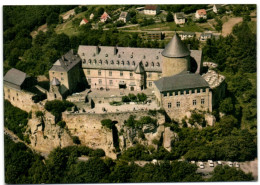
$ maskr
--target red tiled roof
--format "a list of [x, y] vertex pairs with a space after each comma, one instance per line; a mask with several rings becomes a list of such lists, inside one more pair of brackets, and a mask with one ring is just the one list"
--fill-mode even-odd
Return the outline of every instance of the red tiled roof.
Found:
[[156, 10], [157, 8], [157, 6], [155, 5], [146, 5], [145, 8], [145, 10]]
[[105, 19], [110, 16], [108, 15], [105, 11], [101, 17], [101, 19]]
[[197, 13], [200, 15], [206, 15], [207, 14], [205, 9], [199, 9], [201, 10], [197, 10]]
[[83, 18], [83, 21], [86, 23], [90, 22], [85, 18]]

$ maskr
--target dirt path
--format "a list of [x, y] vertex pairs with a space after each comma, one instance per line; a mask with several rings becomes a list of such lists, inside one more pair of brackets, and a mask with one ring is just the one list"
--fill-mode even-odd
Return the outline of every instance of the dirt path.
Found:
[[228, 21], [223, 24], [222, 31], [222, 35], [225, 36], [229, 35], [232, 31], [233, 26], [241, 22], [242, 22], [243, 18], [242, 20], [242, 17], [233, 17], [235, 18], [230, 18]]
[[33, 31], [30, 33], [33, 38], [36, 36], [39, 31], [41, 31], [46, 32], [48, 28], [47, 29], [47, 24], [45, 24], [41, 26], [36, 30], [38, 31]]

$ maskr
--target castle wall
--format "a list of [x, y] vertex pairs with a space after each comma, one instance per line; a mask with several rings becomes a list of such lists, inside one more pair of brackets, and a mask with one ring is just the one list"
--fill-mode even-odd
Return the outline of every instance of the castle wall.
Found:
[[11, 102], [12, 105], [17, 107], [27, 112], [29, 112], [34, 109], [37, 109], [37, 105], [34, 102], [32, 98], [35, 96], [33, 93], [28, 92], [21, 90], [16, 89], [8, 86], [4, 85], [4, 99], [5, 99]]
[[[192, 94], [192, 90], [188, 90], [190, 94], [186, 94], [186, 91], [178, 91], [176, 96], [174, 91], [171, 97], [170, 93], [167, 93], [167, 96], [162, 95], [162, 106], [170, 117], [176, 120], [181, 120], [186, 114], [188, 112], [195, 109], [203, 111], [207, 111], [211, 112], [212, 110], [212, 103], [211, 105], [212, 99], [212, 92], [209, 91], [208, 87], [204, 93], [202, 89], [199, 90], [199, 92], [196, 88]], [[184, 92], [183, 93], [183, 94], [180, 93]]]
[[172, 76], [180, 73], [184, 71], [189, 71], [190, 65], [190, 56], [185, 57], [181, 58], [170, 58], [162, 56], [163, 61], [162, 70], [162, 76], [164, 77], [168, 76]]
[[[100, 148], [104, 150], [107, 156], [116, 159], [115, 149], [113, 143], [113, 138], [112, 131], [101, 125], [101, 120], [106, 119], [110, 119], [113, 121], [119, 121], [115, 126], [119, 128], [124, 124], [124, 120], [128, 119], [130, 115], [135, 115], [137, 120], [138, 119], [143, 116], [147, 116], [149, 112], [145, 111], [139, 111], [135, 112], [112, 113], [93, 114], [87, 113], [72, 113], [64, 112], [62, 115], [63, 120], [65, 121], [68, 128], [73, 136], [78, 136], [82, 144], [90, 147], [95, 149]], [[157, 116], [158, 124], [161, 124], [165, 122], [164, 117], [165, 116], [159, 115]]]
[[160, 72], [146, 72], [146, 87], [150, 89], [154, 89], [154, 84], [152, 83], [162, 77], [162, 73]]

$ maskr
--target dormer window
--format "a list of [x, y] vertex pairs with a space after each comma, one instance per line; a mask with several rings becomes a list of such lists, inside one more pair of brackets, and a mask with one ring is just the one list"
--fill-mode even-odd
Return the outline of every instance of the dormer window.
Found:
[[130, 65], [130, 63], [131, 62], [127, 61], [127, 65]]
[[83, 58], [83, 64], [87, 63], [86, 62], [85, 58], [84, 60]]
[[160, 63], [158, 62], [157, 61], [157, 66], [160, 67]]
[[148, 67], [148, 62], [146, 62], [145, 65], [145, 67]]
[[119, 60], [117, 60], [116, 64], [120, 65], [119, 64]]
[[143, 58], [144, 59], [147, 57], [144, 55]]
[[151, 66], [154, 67], [154, 62], [153, 63], [152, 61]]
[[133, 54], [129, 57], [133, 58]]
[[105, 60], [105, 64], [108, 64], [108, 60]]
[[124, 61], [121, 61], [121, 64], [124, 65]]
[[95, 56], [95, 53], [92, 55]]
[[95, 58], [94, 60], [94, 64], [98, 63], [97, 62]]
[[85, 53], [82, 53], [82, 56], [85, 56]]
[[134, 62], [133, 60], [132, 65], [135, 66], [135, 61]]
[[107, 57], [108, 57], [108, 54], [104, 55]]
[[99, 60], [99, 64], [102, 64], [102, 60]]
[[121, 55], [119, 53], [118, 58], [121, 58]]
[[[88, 60], [89, 64], [91, 64], [91, 59]], [[84, 60], [85, 60], [85, 59], [84, 58]]]
[[115, 61], [111, 60], [111, 64], [114, 64], [114, 62]]
[[156, 56], [156, 59], [159, 59], [159, 56]]

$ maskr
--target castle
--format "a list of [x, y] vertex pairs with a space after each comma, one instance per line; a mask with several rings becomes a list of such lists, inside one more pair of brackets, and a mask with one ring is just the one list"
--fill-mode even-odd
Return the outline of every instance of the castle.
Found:
[[[61, 100], [66, 98], [66, 96], [76, 91], [80, 84], [84, 82], [91, 89], [126, 89], [130, 91], [141, 91], [145, 89], [151, 89], [155, 96], [157, 104], [166, 111], [171, 118], [178, 119], [182, 118], [188, 112], [194, 109], [211, 112], [212, 110], [214, 91], [219, 99], [224, 95], [223, 90], [218, 90], [224, 79], [213, 89], [211, 84], [201, 76], [202, 66], [202, 50], [191, 50], [185, 46], [176, 32], [172, 39], [164, 49], [144, 48], [140, 48], [101, 46], [88, 46], [80, 45], [76, 55], [71, 50], [55, 62], [49, 71], [50, 89], [46, 92], [48, 100], [60, 99]], [[9, 86], [8, 83], [8, 78], [5, 77], [5, 85]], [[8, 91], [4, 93], [7, 100], [9, 95]]]

